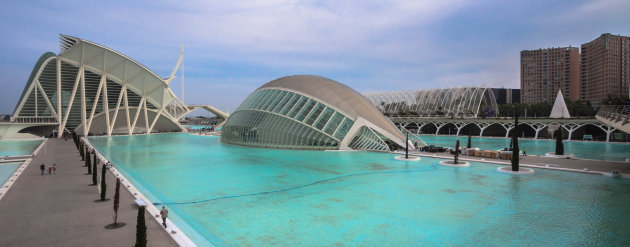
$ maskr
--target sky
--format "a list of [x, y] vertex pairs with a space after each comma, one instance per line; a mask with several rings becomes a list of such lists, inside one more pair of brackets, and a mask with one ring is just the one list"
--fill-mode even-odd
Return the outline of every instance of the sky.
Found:
[[[409, 0], [380, 1], [376, 0], [318, 1], [266, 0], [218, 1], [87, 1], [12, 1], [2, 0], [0, 4], [0, 74], [0, 114], [11, 114], [37, 59], [47, 51], [59, 53], [58, 34], [66, 34], [104, 45], [136, 60], [163, 77], [169, 76], [178, 59], [181, 44], [184, 48], [185, 104], [208, 104], [231, 112], [256, 88], [279, 77], [300, 74], [320, 75], [343, 83], [362, 93], [482, 85], [510, 88], [520, 88], [520, 51], [552, 47], [580, 46], [606, 33], [630, 36], [630, 4], [629, 0], [571, 1], [539, 0], [468, 0], [413, 1]], [[170, 83], [174, 92], [181, 97], [181, 76]]]

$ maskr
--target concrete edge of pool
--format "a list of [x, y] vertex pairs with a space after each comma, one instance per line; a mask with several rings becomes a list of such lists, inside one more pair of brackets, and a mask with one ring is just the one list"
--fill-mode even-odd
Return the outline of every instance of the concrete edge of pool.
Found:
[[[113, 166], [112, 165], [109, 169], [112, 174], [117, 177], [121, 178], [121, 184], [131, 195], [137, 199], [143, 200], [146, 204], [145, 208], [150, 217], [154, 220], [161, 226], [162, 222], [160, 222], [160, 217], [154, 217], [160, 214], [160, 210], [142, 193], [136, 188], [132, 182]], [[168, 228], [161, 228], [180, 246], [188, 246], [192, 247], [197, 246], [175, 223], [171, 221], [169, 216], [166, 221], [167, 221]], [[85, 142], [92, 151], [93, 149], [98, 159], [104, 164], [109, 162], [89, 141], [87, 138], [81, 137]], [[209, 242], [207, 243], [211, 246], [214, 246]]]
[[[630, 179], [630, 173], [626, 172], [619, 173], [619, 176], [612, 176], [612, 170], [607, 172], [605, 171], [596, 171], [588, 168], [578, 169], [563, 167], [561, 167], [557, 164], [542, 164], [538, 165], [534, 164], [522, 163], [519, 165], [523, 167], [538, 168], [543, 169], [564, 171], [584, 173], [619, 178]], [[488, 160], [489, 159], [482, 158], [476, 159], [469, 156], [460, 156], [459, 160], [466, 161], [508, 166], [511, 165], [511, 162], [492, 159]], [[454, 158], [450, 155], [439, 153], [426, 153], [414, 151], [409, 153], [411, 154], [424, 157], [436, 158], [445, 159], [452, 159]], [[595, 161], [597, 160], [581, 159], [571, 159], [571, 161], [576, 162], [586, 162]], [[624, 162], [604, 161], [597, 161], [602, 162], [617, 164], [621, 166], [626, 164]], [[557, 158], [553, 158], [541, 156], [540, 157], [549, 159], [546, 161], [551, 161], [558, 160]], [[396, 154], [401, 154], [398, 152], [393, 152]], [[626, 166], [630, 167], [630, 163]]]

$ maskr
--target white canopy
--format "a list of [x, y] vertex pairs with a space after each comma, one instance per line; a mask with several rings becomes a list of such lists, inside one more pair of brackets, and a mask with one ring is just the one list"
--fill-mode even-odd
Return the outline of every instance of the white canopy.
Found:
[[554, 104], [551, 113], [549, 117], [552, 118], [570, 118], [570, 115], [566, 105], [562, 94], [560, 90], [559, 90]]

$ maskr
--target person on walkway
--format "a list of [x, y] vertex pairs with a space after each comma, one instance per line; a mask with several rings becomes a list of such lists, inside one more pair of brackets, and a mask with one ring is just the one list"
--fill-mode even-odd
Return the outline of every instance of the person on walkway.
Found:
[[167, 226], [166, 225], [166, 219], [168, 216], [168, 210], [164, 207], [166, 206], [162, 206], [162, 210], [160, 211], [161, 217], [163, 221], [163, 225], [166, 229]]
[[55, 162], [52, 167], [54, 175], [55, 173], [56, 175], [56, 171], [57, 167]]
[[527, 150], [525, 147], [523, 150], [523, 155], [526, 156], [527, 156], [526, 152]]
[[43, 163], [40, 165], [41, 174], [43, 177], [45, 170], [45, 165]]
[[52, 165], [49, 165], [48, 169], [48, 173], [51, 174], [52, 172]]

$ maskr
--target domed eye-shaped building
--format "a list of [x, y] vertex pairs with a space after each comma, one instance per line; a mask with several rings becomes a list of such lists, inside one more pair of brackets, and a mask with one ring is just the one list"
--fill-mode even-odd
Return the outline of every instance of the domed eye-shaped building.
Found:
[[280, 78], [267, 83], [251, 93], [231, 115], [223, 127], [221, 139], [225, 143], [258, 147], [300, 149], [331, 150], [339, 149], [343, 150], [352, 149], [375, 150], [388, 151], [390, 144], [396, 144], [404, 147], [406, 138], [389, 119], [384, 116], [380, 111], [358, 92], [343, 84], [323, 77], [307, 75], [299, 75]]

